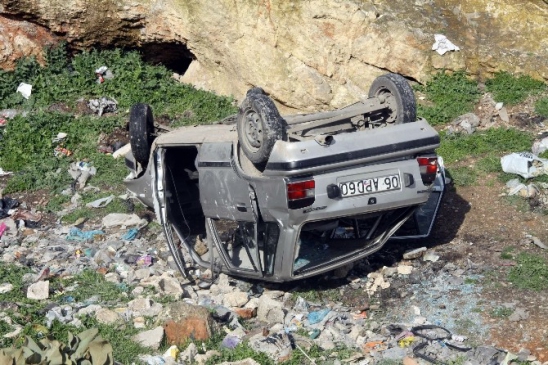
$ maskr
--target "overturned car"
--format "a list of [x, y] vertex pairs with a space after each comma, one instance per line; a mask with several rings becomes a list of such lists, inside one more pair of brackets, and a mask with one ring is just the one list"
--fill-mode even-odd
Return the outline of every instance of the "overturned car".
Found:
[[445, 186], [443, 163], [435, 152], [440, 140], [438, 134], [425, 120], [416, 118], [416, 105], [412, 89], [404, 78], [396, 74], [387, 74], [377, 78], [370, 87], [368, 98], [346, 107], [328, 112], [281, 116], [270, 98], [259, 87], [249, 90], [236, 115], [218, 124], [182, 127], [165, 133], [157, 133], [150, 106], [138, 103], [131, 108], [129, 126], [132, 152], [126, 155], [126, 162], [132, 171], [125, 181], [128, 190], [154, 210], [164, 230], [169, 248], [180, 271], [184, 274], [194, 265], [238, 276], [280, 282], [305, 278], [348, 265], [377, 251], [391, 238], [425, 237], [430, 233]]

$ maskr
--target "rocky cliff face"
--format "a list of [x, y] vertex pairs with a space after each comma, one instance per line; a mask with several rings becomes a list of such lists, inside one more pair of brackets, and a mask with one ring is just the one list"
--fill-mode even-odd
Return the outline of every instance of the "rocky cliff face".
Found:
[[[0, 28], [16, 22], [30, 29], [23, 38], [1, 31], [0, 64], [5, 68], [12, 67], [14, 58], [27, 54], [39, 54], [43, 42], [63, 37], [75, 48], [120, 46], [139, 49], [151, 60], [160, 61], [182, 74], [181, 80], [216, 92], [241, 98], [250, 86], [260, 85], [285, 109], [312, 110], [340, 106], [367, 94], [369, 84], [378, 75], [389, 71], [399, 73], [413, 80], [424, 82], [438, 69], [452, 70], [465, 69], [473, 77], [484, 78], [499, 70], [528, 74], [536, 78], [548, 80], [548, 4], [543, 0], [514, 1], [510, 0], [286, 0], [219, 0], [213, 1], [175, 0], [0, 0]], [[444, 35], [462, 50], [441, 55], [432, 50], [434, 34]], [[45, 33], [47, 29], [51, 35], [36, 37], [31, 32]]]

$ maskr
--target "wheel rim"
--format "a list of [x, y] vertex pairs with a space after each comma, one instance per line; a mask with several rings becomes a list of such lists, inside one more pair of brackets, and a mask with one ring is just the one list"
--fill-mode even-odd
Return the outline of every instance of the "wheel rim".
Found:
[[376, 97], [384, 99], [384, 104], [386, 104], [389, 109], [387, 113], [386, 124], [388, 124], [396, 122], [398, 113], [398, 109], [396, 99], [390, 90], [382, 88], [376, 92]]
[[263, 139], [263, 133], [261, 120], [259, 115], [255, 111], [251, 111], [246, 114], [245, 119], [245, 125], [244, 129], [245, 133], [246, 141], [249, 146], [255, 150], [259, 150], [262, 145]]

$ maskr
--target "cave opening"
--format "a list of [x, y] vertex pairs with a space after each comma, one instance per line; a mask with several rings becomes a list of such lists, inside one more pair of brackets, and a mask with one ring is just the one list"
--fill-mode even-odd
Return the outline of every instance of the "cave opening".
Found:
[[195, 58], [186, 45], [179, 43], [163, 43], [155, 42], [145, 44], [139, 49], [144, 61], [153, 64], [160, 64], [173, 71], [181, 75], [185, 73], [191, 63]]

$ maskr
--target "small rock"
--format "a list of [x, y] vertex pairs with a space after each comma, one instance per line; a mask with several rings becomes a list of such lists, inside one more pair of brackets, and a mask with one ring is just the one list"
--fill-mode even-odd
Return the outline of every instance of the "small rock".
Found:
[[501, 120], [507, 123], [509, 122], [509, 118], [508, 113], [506, 107], [502, 107], [499, 111], [498, 113]]
[[11, 291], [13, 289], [13, 285], [10, 283], [4, 283], [0, 285], [0, 294], [6, 293]]
[[539, 247], [543, 249], [548, 249], [548, 245], [547, 247], [541, 240], [534, 236], [531, 237], [531, 238], [534, 244]]
[[149, 347], [155, 350], [159, 348], [162, 341], [164, 337], [164, 331], [163, 327], [159, 326], [151, 330], [142, 332], [134, 336], [133, 336], [132, 340], [140, 344], [145, 347]]
[[232, 308], [232, 311], [239, 317], [243, 319], [250, 319], [256, 317], [257, 313], [257, 308]]
[[268, 295], [264, 294], [259, 298], [259, 305], [257, 311], [257, 318], [261, 321], [269, 323], [284, 323], [285, 314], [283, 308], [284, 307], [283, 303], [270, 298]]
[[177, 345], [184, 344], [189, 338], [202, 341], [209, 339], [213, 332], [215, 324], [211, 313], [207, 308], [200, 306], [196, 306], [183, 302], [176, 302], [165, 306], [159, 317], [159, 321], [163, 322], [167, 340], [170, 345]]
[[49, 296], [49, 281], [45, 280], [47, 281], [40, 281], [33, 284], [28, 287], [27, 294], [27, 298], [29, 299], [40, 300], [47, 299]]
[[119, 314], [109, 309], [105, 308], [100, 308], [95, 312], [95, 316], [98, 322], [104, 324], [111, 324], [115, 323], [120, 320], [121, 320], [121, 318]]
[[401, 265], [397, 267], [398, 274], [403, 275], [410, 275], [413, 270], [413, 266], [405, 265]]
[[423, 247], [408, 251], [404, 253], [403, 258], [407, 260], [415, 259], [421, 257], [427, 249], [425, 248], [427, 247]]
[[185, 364], [189, 364], [194, 362], [195, 358], [198, 353], [197, 347], [194, 343], [190, 343], [186, 349], [179, 355], [179, 360]]
[[247, 293], [237, 291], [234, 292], [225, 294], [223, 298], [223, 305], [227, 306], [228, 307], [241, 307], [245, 305], [249, 300]]

